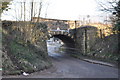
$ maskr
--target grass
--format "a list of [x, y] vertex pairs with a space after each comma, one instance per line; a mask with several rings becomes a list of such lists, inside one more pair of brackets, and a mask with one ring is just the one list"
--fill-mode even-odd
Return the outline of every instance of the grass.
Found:
[[77, 55], [71, 54], [71, 56], [82, 60], [84, 59], [88, 59], [100, 61], [111, 63], [117, 65], [118, 64], [116, 60], [114, 59], [110, 59], [106, 58], [108, 59], [99, 57], [94, 56], [82, 55], [83, 54]]
[[[34, 64], [34, 66], [36, 61], [39, 62], [37, 61], [41, 62], [43, 59], [43, 61], [47, 60], [45, 58], [44, 52], [38, 51], [39, 50], [35, 49], [35, 46], [34, 48], [33, 46], [31, 50], [30, 46], [25, 46], [22, 44], [20, 44], [14, 41], [15, 42], [11, 42], [11, 48], [12, 52], [17, 58], [22, 60], [23, 62], [26, 61], [31, 63], [29, 64]], [[39, 64], [39, 63], [38, 62], [38, 64]], [[43, 63], [41, 63], [41, 64], [42, 64]]]
[[[2, 38], [0, 38], [0, 41], [2, 41], [0, 44], [2, 44], [3, 47], [2, 50], [4, 52], [3, 57], [3, 69], [4, 67], [3, 72], [3, 74], [16, 74], [20, 72], [21, 70], [27, 72], [29, 72], [38, 71], [42, 69], [42, 70], [51, 66], [52, 65], [50, 59], [48, 58], [47, 51], [42, 49], [45, 47], [42, 45], [41, 44], [46, 44], [43, 42], [41, 42], [39, 49], [37, 46], [36, 48], [34, 44], [27, 43], [29, 42], [24, 40], [23, 39], [23, 38], [28, 39], [28, 35], [26, 38], [24, 35], [24, 34], [29, 34], [29, 32], [27, 33], [25, 31], [25, 33], [21, 35], [20, 32], [20, 30], [14, 29], [13, 26], [10, 25], [9, 27], [5, 26], [4, 25], [2, 29], [0, 26], [0, 33], [4, 33], [2, 34]], [[34, 33], [39, 35], [41, 33], [36, 33], [36, 32]], [[41, 37], [39, 38], [43, 37], [42, 38], [45, 36], [40, 36], [37, 38]], [[34, 36], [33, 34], [30, 36]], [[5, 23], [8, 24], [10, 23]], [[4, 73], [5, 72], [7, 73]]]
[[[28, 61], [33, 62], [34, 60], [38, 56], [36, 54], [34, 54], [35, 52], [27, 46], [24, 46], [17, 43], [17, 42], [13, 42], [11, 43], [11, 49], [14, 55], [16, 55], [16, 56], [18, 59], [21, 59], [21, 58]], [[33, 55], [34, 54], [34, 55]]]
[[0, 32], [2, 32], [2, 27], [0, 27]]
[[[10, 52], [7, 54], [10, 54], [14, 57], [15, 61], [15, 63], [13, 63], [15, 67], [17, 65], [19, 68], [16, 70], [11, 71], [12, 67], [12, 66], [7, 65], [12, 63], [8, 62], [10, 61], [5, 60], [4, 68], [3, 70], [8, 73], [4, 73], [6, 74], [10, 74], [8, 75], [13, 74], [20, 74], [21, 71], [29, 72], [29, 73], [37, 71], [42, 70], [51, 66], [52, 65], [50, 61], [48, 61], [50, 60], [45, 58], [47, 58], [45, 54], [44, 56], [44, 52], [41, 51], [36, 49], [34, 45], [32, 48], [31, 48], [29, 44], [25, 45], [27, 44], [24, 45], [23, 43], [19, 43], [17, 40], [13, 40], [8, 43], [10, 44], [6, 46], [9, 46]], [[5, 44], [5, 41], [4, 42]]]

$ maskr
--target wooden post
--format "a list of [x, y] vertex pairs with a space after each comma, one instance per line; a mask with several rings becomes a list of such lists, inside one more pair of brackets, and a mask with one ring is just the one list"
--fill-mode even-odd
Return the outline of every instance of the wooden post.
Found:
[[76, 24], [76, 20], [75, 23], [75, 33], [74, 31], [75, 41], [77, 37], [77, 33]]
[[100, 37], [102, 40], [102, 30], [100, 28]]

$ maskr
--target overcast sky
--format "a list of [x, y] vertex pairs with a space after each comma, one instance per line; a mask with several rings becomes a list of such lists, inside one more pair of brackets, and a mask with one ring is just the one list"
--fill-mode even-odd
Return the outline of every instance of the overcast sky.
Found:
[[[43, 5], [41, 17], [51, 18], [56, 19], [73, 20], [77, 20], [82, 19], [82, 18], [87, 16], [88, 15], [92, 16], [90, 17], [92, 18], [97, 17], [99, 14], [99, 16], [103, 16], [99, 10], [98, 3], [97, 5], [96, 0], [43, 0]], [[7, 11], [4, 11], [1, 18], [3, 20], [15, 20], [15, 16], [19, 17], [20, 16], [15, 14], [17, 13], [16, 12], [18, 12], [18, 14], [20, 13], [20, 3], [21, 1], [25, 1], [25, 0], [13, 0], [13, 3], [12, 1], [10, 6], [9, 6], [11, 9]], [[38, 3], [39, 3], [40, 0], [33, 0]], [[27, 0], [26, 1], [30, 1], [31, 0]], [[27, 11], [26, 15], [28, 13]], [[19, 9], [19, 13], [18, 11]], [[47, 16], [46, 14], [47, 12]], [[106, 15], [105, 13], [104, 15]], [[37, 8], [37, 5], [36, 6]], [[29, 9], [29, 6], [28, 7]], [[16, 8], [16, 11], [15, 10]]]

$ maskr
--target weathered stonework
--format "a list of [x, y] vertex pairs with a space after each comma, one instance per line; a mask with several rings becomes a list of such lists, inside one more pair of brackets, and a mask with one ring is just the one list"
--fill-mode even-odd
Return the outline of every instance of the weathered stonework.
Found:
[[[76, 29], [72, 29], [68, 32], [56, 31], [51, 31], [48, 33], [52, 36], [54, 36], [59, 38], [62, 40], [63, 40], [65, 41], [63, 42], [70, 43], [70, 41], [68, 40], [73, 40], [73, 43], [69, 44], [68, 47], [71, 47], [69, 46], [74, 45], [74, 47], [78, 53], [79, 54], [85, 54], [91, 51], [91, 47], [94, 46], [95, 43], [98, 36], [97, 35], [97, 28], [92, 26], [84, 26]], [[64, 36], [63, 39], [61, 39], [62, 36]], [[71, 38], [71, 39], [68, 39], [68, 37]], [[72, 47], [73, 49], [73, 46]]]
[[90, 52], [90, 48], [93, 46], [94, 46], [97, 36], [97, 28], [96, 28], [92, 26], [82, 26], [84, 27], [77, 28], [76, 33], [76, 48], [79, 49], [79, 52], [84, 54]]

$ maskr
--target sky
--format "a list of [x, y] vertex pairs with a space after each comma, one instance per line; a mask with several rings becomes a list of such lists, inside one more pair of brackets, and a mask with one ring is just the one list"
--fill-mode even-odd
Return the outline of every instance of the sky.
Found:
[[51, 0], [52, 2], [53, 3], [49, 6], [48, 11], [48, 17], [59, 18], [64, 19], [62, 18], [69, 19], [75, 19], [79, 18], [80, 15], [96, 15], [97, 13], [96, 7], [97, 7], [95, 0]]
[[[43, 5], [41, 13], [41, 17], [48, 18], [56, 19], [69, 20], [77, 20], [81, 19], [86, 18], [87, 15], [90, 15], [90, 18], [96, 20], [94, 21], [99, 20], [98, 17], [108, 15], [106, 14], [102, 14], [99, 10], [98, 3], [96, 3], [96, 0], [41, 0], [43, 1]], [[21, 14], [20, 9], [20, 2], [25, 1], [27, 2], [32, 0], [13, 0], [9, 6], [10, 9], [8, 11], [4, 11], [1, 17], [2, 20], [16, 20], [16, 19], [20, 17], [20, 12]], [[29, 17], [31, 16], [27, 14], [30, 12], [29, 9], [30, 5], [27, 5], [26, 8], [27, 11], [26, 12], [27, 17]], [[40, 8], [39, 7], [39, 4], [40, 0], [34, 0], [35, 3], [36, 1], [36, 9]], [[38, 15], [38, 12], [37, 13]], [[16, 17], [17, 15], [17, 18]]]

